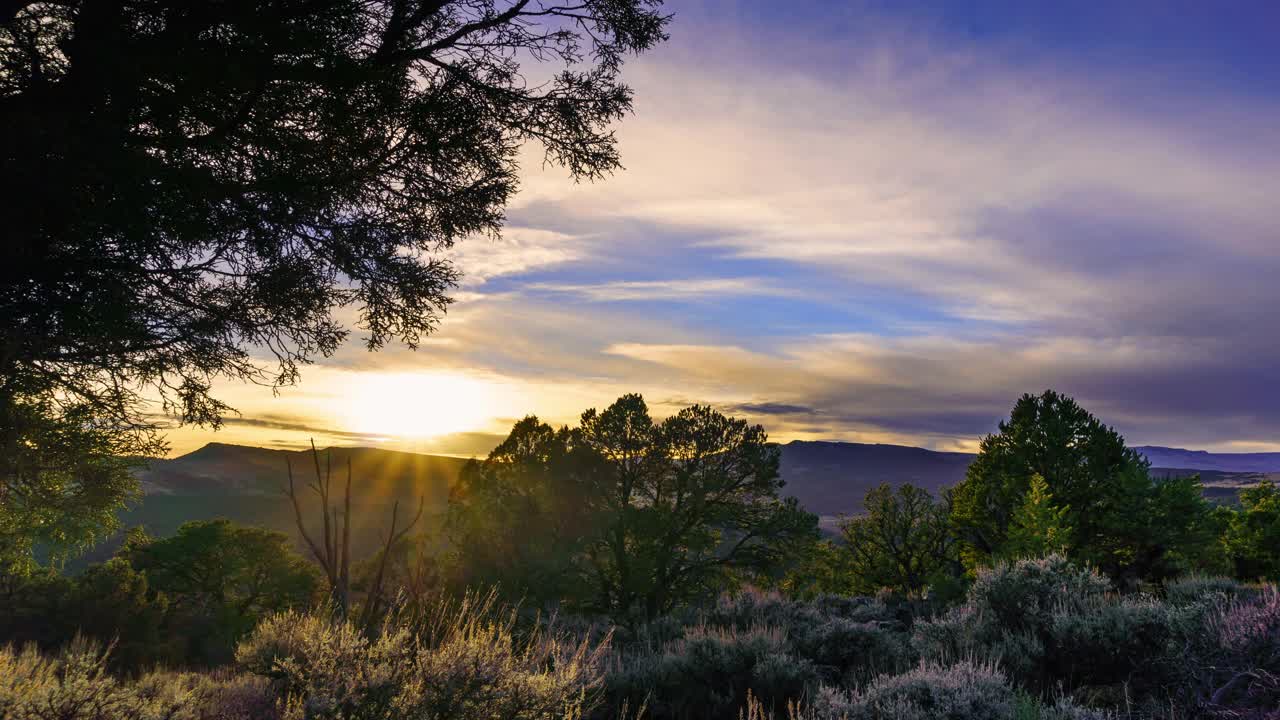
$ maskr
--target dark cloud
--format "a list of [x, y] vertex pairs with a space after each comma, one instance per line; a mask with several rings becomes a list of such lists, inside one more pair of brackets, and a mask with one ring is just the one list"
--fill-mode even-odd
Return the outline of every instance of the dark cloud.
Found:
[[760, 403], [745, 403], [727, 406], [729, 411], [761, 415], [810, 415], [817, 414], [818, 410], [808, 406], [792, 404], [771, 402], [764, 402]]
[[[258, 428], [299, 432], [321, 437], [350, 441], [355, 443], [368, 442], [382, 443], [388, 440], [395, 440], [397, 448], [412, 452], [470, 457], [484, 457], [504, 439], [505, 435], [480, 432], [466, 432], [452, 433], [429, 438], [415, 439], [393, 438], [386, 435], [346, 431], [309, 424], [302, 420], [270, 415], [254, 417], [236, 417], [224, 419], [225, 424]], [[294, 449], [304, 447], [306, 443], [277, 439], [269, 443], [274, 446]]]
[[387, 439], [387, 435], [381, 434], [353, 432], [319, 426], [307, 423], [302, 418], [289, 418], [271, 415], [261, 415], [254, 417], [231, 417], [223, 419], [223, 424], [228, 425], [299, 432], [351, 440], [377, 441]]

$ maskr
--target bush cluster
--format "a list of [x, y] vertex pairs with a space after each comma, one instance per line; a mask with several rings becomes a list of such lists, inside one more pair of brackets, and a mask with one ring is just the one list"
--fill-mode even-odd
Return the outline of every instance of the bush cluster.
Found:
[[724, 596], [710, 607], [674, 614], [611, 637], [608, 627], [568, 623], [521, 623], [517, 614], [483, 597], [393, 615], [375, 632], [366, 632], [324, 610], [282, 612], [267, 619], [238, 646], [235, 665], [210, 673], [151, 672], [128, 678], [112, 673], [103, 646], [79, 639], [53, 655], [9, 648], [0, 651], [0, 718], [19, 720], [269, 720], [417, 718], [556, 720], [621, 718], [792, 718], [796, 720], [924, 720], [1099, 720], [1116, 717], [1276, 720], [1280, 699], [1280, 594], [1274, 586], [1249, 587], [1211, 578], [1191, 578], [1169, 585], [1162, 596], [1115, 594], [1098, 574], [1052, 557], [1001, 564], [981, 574], [963, 603], [940, 617], [906, 626], [881, 599], [826, 596], [803, 602], [759, 590]]
[[725, 595], [709, 608], [671, 616], [639, 628], [633, 636], [621, 639], [614, 651], [614, 669], [606, 678], [607, 702], [600, 708], [602, 718], [624, 706], [645, 706], [647, 717], [656, 719], [734, 717], [750, 696], [772, 709], [782, 709], [789, 700], [813, 695], [823, 683], [848, 684], [904, 669], [915, 661], [906, 633], [883, 602], [876, 599], [821, 596], [809, 602], [786, 599], [776, 592], [747, 591]]
[[43, 657], [34, 649], [0, 651], [0, 717], [9, 720], [393, 720], [505, 718], [512, 720], [573, 720], [584, 716], [597, 701], [609, 645], [584, 642], [536, 629], [516, 635], [512, 615], [495, 614], [491, 603], [466, 601], [441, 605], [433, 617], [389, 624], [373, 638], [324, 611], [279, 613], [265, 621], [238, 647], [236, 668], [222, 673], [151, 673], [128, 683], [107, 672], [108, 653], [89, 641], [78, 640], [57, 656]]

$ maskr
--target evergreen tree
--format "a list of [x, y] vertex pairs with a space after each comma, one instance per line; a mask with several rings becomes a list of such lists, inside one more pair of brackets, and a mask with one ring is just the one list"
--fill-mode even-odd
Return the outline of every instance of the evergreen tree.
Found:
[[1022, 504], [1014, 513], [1002, 553], [1010, 558], [1042, 557], [1052, 553], [1068, 554], [1070, 544], [1071, 530], [1067, 518], [1069, 508], [1056, 506], [1048, 486], [1043, 477], [1037, 474], [1032, 476], [1028, 491]]
[[1251, 580], [1262, 578], [1270, 580], [1280, 580], [1280, 489], [1271, 480], [1265, 480], [1255, 486], [1244, 490], [1240, 493], [1241, 509], [1233, 512], [1229, 518], [1223, 542], [1238, 577]]

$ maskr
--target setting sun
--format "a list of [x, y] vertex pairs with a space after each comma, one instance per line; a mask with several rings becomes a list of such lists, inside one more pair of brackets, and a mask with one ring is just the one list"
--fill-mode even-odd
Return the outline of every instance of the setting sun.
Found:
[[349, 431], [401, 438], [421, 438], [480, 429], [496, 415], [495, 393], [491, 384], [479, 379], [456, 373], [402, 373], [362, 373], [350, 389], [343, 421]]

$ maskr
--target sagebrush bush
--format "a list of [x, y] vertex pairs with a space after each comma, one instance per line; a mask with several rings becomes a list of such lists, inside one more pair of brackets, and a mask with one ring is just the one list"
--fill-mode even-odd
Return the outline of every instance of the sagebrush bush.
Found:
[[1167, 582], [1164, 587], [1164, 597], [1167, 603], [1177, 606], [1182, 606], [1216, 602], [1224, 599], [1229, 600], [1249, 592], [1249, 587], [1231, 578], [1218, 576], [1193, 574]]
[[108, 673], [109, 654], [95, 643], [78, 638], [57, 655], [41, 656], [32, 646], [18, 652], [10, 648], [0, 649], [0, 718], [7, 720], [273, 720], [279, 717], [275, 698], [266, 680], [243, 675], [153, 672], [132, 683], [122, 682]]
[[922, 657], [935, 663], [948, 663], [975, 657], [997, 662], [1016, 684], [1038, 692], [1051, 686], [1050, 665], [1055, 618], [1094, 609], [1110, 589], [1109, 581], [1094, 570], [1074, 566], [1059, 554], [1043, 558], [1004, 562], [980, 571], [963, 604], [934, 619], [920, 622], [914, 628], [913, 643]]
[[609, 700], [597, 715], [606, 717], [624, 703], [634, 707], [646, 702], [646, 718], [734, 718], [750, 693], [758, 704], [776, 711], [791, 702], [814, 694], [821, 683], [849, 684], [911, 667], [916, 660], [905, 631], [881, 600], [823, 595], [809, 602], [787, 599], [775, 592], [746, 591], [722, 596], [710, 607], [664, 618], [640, 628], [629, 640], [615, 647], [614, 668], [605, 681]]
[[1017, 697], [998, 670], [989, 664], [968, 662], [945, 666], [924, 663], [904, 673], [877, 677], [862, 689], [846, 691], [824, 686], [810, 704], [791, 703], [782, 711], [776, 711], [750, 696], [740, 716], [749, 720], [767, 720], [781, 716], [797, 720], [1015, 720]]
[[1177, 681], [1176, 667], [1182, 660], [1179, 655], [1194, 627], [1195, 611], [1174, 607], [1151, 597], [1108, 597], [1081, 608], [1063, 609], [1053, 614], [1050, 629], [1049, 653], [1046, 659], [1048, 680], [1051, 685], [1071, 689], [1087, 687], [1092, 698], [1121, 703], [1125, 697], [1163, 698]]
[[582, 716], [595, 703], [602, 680], [607, 643], [595, 644], [535, 630], [516, 637], [513, 614], [494, 615], [492, 598], [468, 598], [459, 604], [445, 603], [414, 630], [392, 619], [374, 639], [365, 638], [351, 623], [333, 619], [325, 612], [279, 614], [265, 621], [241, 645], [236, 658], [247, 671], [270, 678], [279, 690], [288, 718], [426, 719], [431, 718], [538, 720], [571, 720]]
[[1280, 592], [1275, 585], [1268, 585], [1249, 596], [1221, 603], [1206, 619], [1196, 645], [1196, 658], [1187, 664], [1198, 673], [1186, 684], [1200, 688], [1200, 702], [1206, 710], [1230, 717], [1280, 718]]
[[732, 717], [744, 702], [749, 691], [772, 704], [803, 696], [808, 689], [816, 686], [819, 676], [811, 662], [789, 653], [790, 646], [783, 630], [762, 625], [746, 629], [718, 628], [703, 625], [686, 628], [683, 636], [649, 651], [634, 650], [616, 657], [614, 667], [607, 678], [608, 703], [602, 709], [601, 717], [607, 717], [617, 707], [646, 705], [648, 718], [667, 719]]

